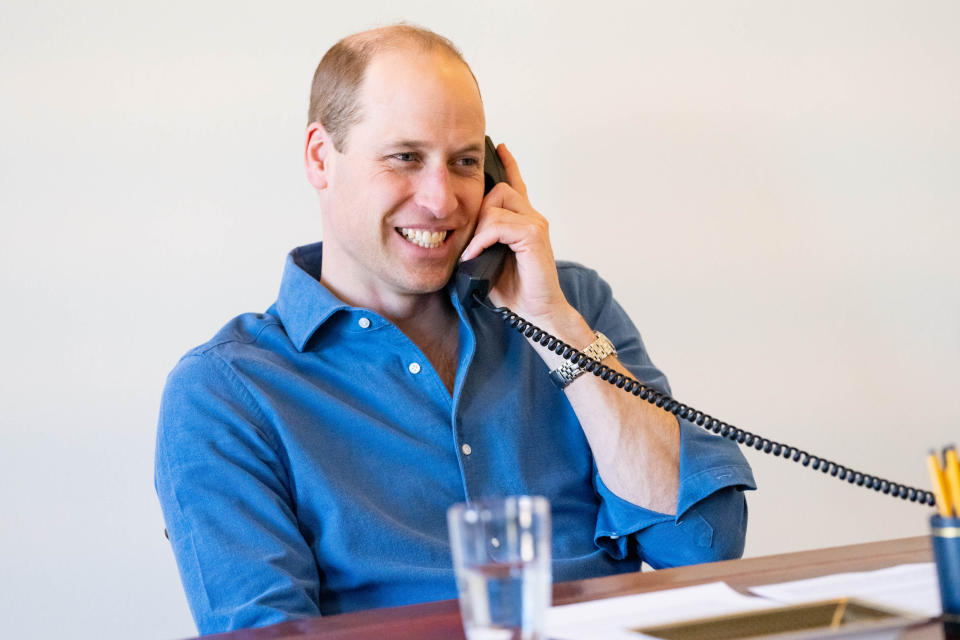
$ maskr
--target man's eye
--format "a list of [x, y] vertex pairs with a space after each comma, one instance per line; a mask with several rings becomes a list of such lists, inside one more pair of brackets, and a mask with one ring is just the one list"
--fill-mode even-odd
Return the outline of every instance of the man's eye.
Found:
[[412, 162], [416, 160], [416, 154], [409, 152], [403, 152], [399, 153], [395, 153], [392, 157], [403, 162]]
[[458, 162], [461, 166], [470, 167], [478, 166], [480, 161], [476, 158], [470, 157], [464, 157], [466, 158], [461, 158]]

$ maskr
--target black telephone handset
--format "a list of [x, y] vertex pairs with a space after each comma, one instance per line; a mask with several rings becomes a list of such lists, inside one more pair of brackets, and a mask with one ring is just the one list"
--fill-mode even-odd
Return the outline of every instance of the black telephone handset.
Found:
[[[721, 437], [734, 441], [743, 446], [788, 459], [841, 480], [898, 498], [931, 506], [935, 505], [935, 498], [932, 492], [910, 487], [851, 469], [792, 446], [770, 440], [743, 430], [682, 403], [665, 394], [602, 364], [529, 322], [506, 307], [495, 308], [485, 299], [491, 284], [499, 275], [510, 250], [505, 244], [495, 244], [473, 259], [460, 264], [454, 276], [458, 296], [464, 305], [477, 304], [499, 315], [510, 326], [525, 336], [607, 382], [680, 418], [688, 420]], [[490, 191], [496, 183], [506, 181], [505, 171], [490, 137], [485, 138], [485, 193]]]
[[[461, 302], [465, 304], [473, 304], [476, 298], [482, 300], [488, 293], [492, 282], [496, 280], [502, 270], [504, 261], [508, 256], [509, 249], [506, 245], [498, 243], [488, 248], [475, 258], [460, 264], [454, 275], [456, 291]], [[485, 159], [484, 163], [485, 195], [498, 183], [507, 181], [505, 169], [499, 157], [492, 141], [488, 135], [485, 139]]]

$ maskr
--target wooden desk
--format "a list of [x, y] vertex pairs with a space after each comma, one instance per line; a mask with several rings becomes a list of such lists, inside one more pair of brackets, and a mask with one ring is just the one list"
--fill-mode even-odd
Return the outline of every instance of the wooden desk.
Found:
[[[748, 587], [843, 572], [873, 570], [905, 563], [930, 561], [932, 557], [929, 537], [922, 536], [896, 540], [698, 565], [651, 572], [629, 574], [556, 584], [554, 588], [554, 604], [566, 604], [607, 597], [647, 592], [717, 581], [722, 581], [744, 593]], [[205, 640], [304, 640], [311, 639], [334, 640], [443, 640], [464, 638], [456, 600], [437, 602], [344, 614], [328, 617], [282, 623], [268, 627], [209, 636]], [[929, 623], [910, 629], [903, 637], [910, 640], [931, 640], [944, 638], [941, 624]]]

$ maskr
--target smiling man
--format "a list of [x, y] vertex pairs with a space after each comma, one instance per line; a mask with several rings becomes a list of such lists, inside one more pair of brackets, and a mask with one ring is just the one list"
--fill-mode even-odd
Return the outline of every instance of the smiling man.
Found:
[[292, 618], [456, 597], [444, 512], [451, 504], [487, 495], [540, 494], [552, 502], [554, 579], [559, 581], [638, 570], [643, 560], [655, 568], [735, 557], [742, 553], [746, 521], [744, 489], [753, 488], [751, 471], [736, 447], [580, 371], [506, 327], [495, 313], [459, 301], [448, 283], [458, 260], [471, 258], [499, 241], [512, 251], [489, 296], [613, 368], [665, 392], [667, 380], [652, 364], [637, 331], [594, 271], [553, 258], [546, 219], [530, 205], [517, 163], [503, 145], [497, 149], [509, 179], [484, 195], [484, 111], [477, 83], [458, 51], [446, 39], [418, 27], [396, 26], [349, 36], [328, 51], [314, 75], [305, 148], [306, 176], [319, 196], [324, 242], [293, 249], [287, 260], [277, 301], [263, 314], [243, 314], [181, 359], [168, 380], [162, 403], [157, 443], [156, 486], [193, 616], [204, 633], [273, 623]]

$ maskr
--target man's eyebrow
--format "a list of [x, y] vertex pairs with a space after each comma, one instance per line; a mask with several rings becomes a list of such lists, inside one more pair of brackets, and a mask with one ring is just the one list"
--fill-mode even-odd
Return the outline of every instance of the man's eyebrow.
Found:
[[480, 143], [472, 143], [460, 149], [457, 153], [474, 152], [482, 152], [484, 149], [484, 145]]
[[408, 139], [400, 139], [396, 140], [390, 140], [384, 143], [384, 148], [391, 148], [398, 147], [414, 149], [418, 150], [423, 148], [427, 145], [423, 141]]
[[[384, 144], [384, 148], [402, 148], [419, 151], [424, 149], [430, 146], [424, 141], [409, 139], [397, 139], [399, 140], [390, 141]], [[481, 143], [471, 143], [455, 151], [455, 154], [475, 152], [481, 152], [485, 149]]]

